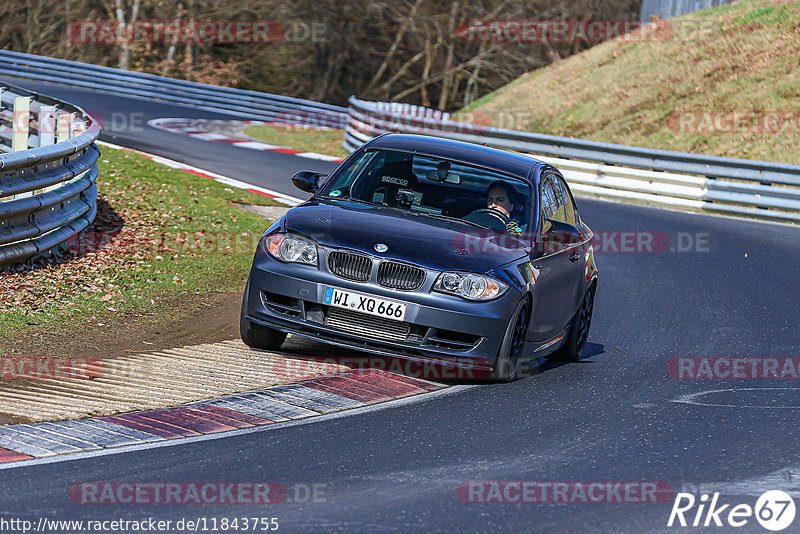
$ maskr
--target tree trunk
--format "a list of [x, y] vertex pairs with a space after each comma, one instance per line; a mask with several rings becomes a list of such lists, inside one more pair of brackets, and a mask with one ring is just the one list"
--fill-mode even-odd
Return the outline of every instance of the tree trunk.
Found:
[[445, 63], [443, 70], [444, 76], [443, 82], [438, 104], [438, 109], [445, 110], [453, 77], [455, 73], [450, 71], [454, 58], [454, 45], [453, 40], [455, 37], [456, 16], [459, 6], [459, 2], [455, 0], [452, 5], [450, 15], [448, 21], [448, 33], [446, 37], [448, 41], [447, 48], [447, 53]]

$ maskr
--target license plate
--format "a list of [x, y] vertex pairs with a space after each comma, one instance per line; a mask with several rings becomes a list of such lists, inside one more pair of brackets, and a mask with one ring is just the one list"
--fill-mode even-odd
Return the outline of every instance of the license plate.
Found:
[[396, 302], [382, 299], [368, 295], [342, 290], [337, 288], [327, 287], [325, 293], [324, 300], [324, 304], [335, 307], [339, 307], [388, 319], [403, 321], [405, 317], [406, 309], [406, 304]]

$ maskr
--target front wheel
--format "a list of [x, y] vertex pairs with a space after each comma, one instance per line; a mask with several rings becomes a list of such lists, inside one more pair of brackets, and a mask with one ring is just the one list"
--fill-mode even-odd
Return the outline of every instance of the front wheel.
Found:
[[240, 334], [243, 342], [247, 345], [252, 348], [264, 350], [275, 350], [279, 349], [287, 337], [286, 333], [255, 323], [246, 318], [246, 301], [249, 290], [249, 281], [243, 300], [240, 318]]
[[579, 361], [587, 342], [592, 320], [594, 296], [597, 287], [593, 284], [587, 291], [581, 304], [580, 308], [574, 317], [570, 325], [569, 330], [565, 344], [557, 351], [550, 356], [550, 359], [559, 361], [574, 362]]
[[520, 361], [524, 346], [530, 315], [530, 305], [527, 299], [523, 299], [518, 307], [513, 319], [508, 326], [493, 370], [490, 379], [502, 382], [512, 382], [518, 378]]

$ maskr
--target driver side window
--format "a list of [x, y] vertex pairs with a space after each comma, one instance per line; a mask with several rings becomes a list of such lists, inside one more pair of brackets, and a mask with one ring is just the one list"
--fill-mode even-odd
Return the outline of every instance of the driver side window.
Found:
[[553, 176], [552, 181], [556, 195], [558, 198], [558, 208], [556, 213], [554, 219], [568, 224], [572, 226], [577, 226], [577, 222], [576, 211], [572, 199], [562, 178]]

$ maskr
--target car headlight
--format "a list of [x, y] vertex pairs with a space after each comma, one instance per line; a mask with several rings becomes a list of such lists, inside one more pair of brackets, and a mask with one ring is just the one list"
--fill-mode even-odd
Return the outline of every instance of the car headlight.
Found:
[[289, 262], [302, 263], [317, 266], [318, 252], [317, 245], [313, 242], [307, 239], [294, 235], [276, 233], [265, 236], [263, 240], [263, 247], [270, 255], [282, 261]]
[[505, 293], [508, 289], [507, 285], [488, 276], [473, 273], [453, 272], [444, 272], [439, 277], [432, 288], [436, 291], [456, 295], [468, 300], [477, 301], [487, 301], [498, 297]]

